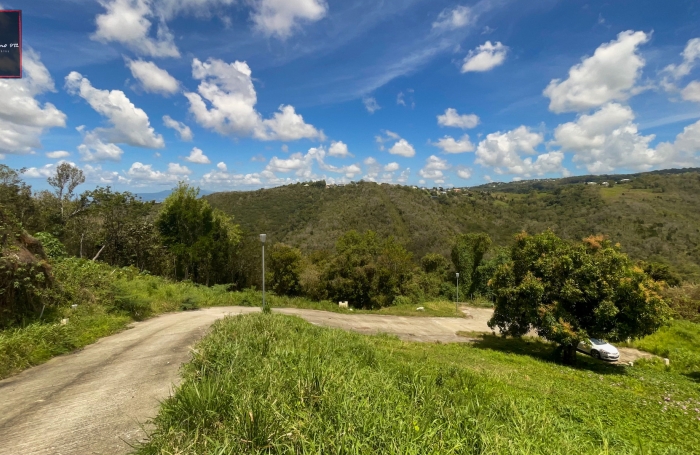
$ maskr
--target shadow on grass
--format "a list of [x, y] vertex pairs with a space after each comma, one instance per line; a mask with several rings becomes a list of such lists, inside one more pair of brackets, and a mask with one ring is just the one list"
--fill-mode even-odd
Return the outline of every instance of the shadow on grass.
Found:
[[694, 371], [696, 372], [684, 373], [683, 374], [683, 375], [696, 382], [700, 383], [700, 371]]
[[[539, 339], [527, 337], [521, 338], [505, 338], [500, 336], [489, 334], [471, 334], [461, 333], [458, 335], [465, 336], [471, 339], [472, 346], [481, 349], [485, 349], [514, 354], [530, 356], [538, 360], [565, 365], [557, 360], [555, 353], [555, 345]], [[580, 370], [592, 371], [598, 374], [625, 374], [626, 370], [622, 365], [607, 363], [593, 359], [585, 354], [577, 353], [576, 364], [566, 366]]]

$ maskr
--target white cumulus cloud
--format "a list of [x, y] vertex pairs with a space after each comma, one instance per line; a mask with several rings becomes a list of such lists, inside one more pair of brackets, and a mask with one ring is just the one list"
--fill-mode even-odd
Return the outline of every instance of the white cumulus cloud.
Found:
[[174, 175], [188, 175], [192, 173], [192, 171], [186, 166], [181, 165], [178, 163], [169, 163], [168, 166], [167, 172]]
[[46, 155], [49, 158], [54, 159], [58, 159], [65, 158], [71, 155], [70, 154], [70, 153], [66, 151], [54, 151], [52, 152], [47, 152]]
[[421, 169], [419, 170], [419, 174], [423, 179], [427, 179], [436, 181], [436, 183], [444, 183], [444, 175], [443, 171], [450, 169], [450, 167], [446, 160], [438, 157], [432, 154], [426, 161], [426, 165]]
[[415, 150], [409, 142], [402, 138], [397, 141], [389, 150], [390, 154], [402, 156], [407, 157], [411, 157], [415, 156]]
[[350, 157], [354, 156], [349, 152], [347, 145], [341, 141], [332, 141], [329, 148], [328, 155], [330, 156], [342, 158]]
[[188, 126], [181, 122], [177, 121], [173, 119], [170, 116], [166, 115], [163, 118], [163, 122], [166, 127], [175, 130], [178, 134], [181, 140], [188, 142], [193, 140], [193, 134], [191, 130]]
[[127, 64], [132, 74], [140, 83], [144, 91], [151, 93], [157, 93], [167, 95], [171, 95], [179, 91], [180, 85], [178, 81], [165, 70], [158, 67], [155, 63], [138, 59], [140, 60], [127, 60]]
[[317, 130], [314, 126], [306, 123], [301, 115], [296, 113], [294, 107], [289, 105], [282, 105], [272, 118], [268, 119], [262, 121], [262, 127], [254, 132], [255, 137], [262, 140], [268, 140], [291, 141], [298, 140], [303, 138], [325, 140], [325, 136], [322, 131]]
[[438, 124], [441, 126], [462, 128], [463, 129], [470, 129], [475, 127], [479, 124], [480, 120], [478, 116], [474, 114], [464, 114], [462, 115], [458, 114], [457, 110], [453, 108], [447, 108], [444, 114], [437, 116]]
[[470, 140], [469, 136], [466, 134], [457, 140], [450, 136], [446, 136], [440, 139], [436, 142], [431, 144], [442, 149], [444, 153], [453, 154], [471, 152], [475, 150], [475, 146]]
[[698, 167], [700, 164], [700, 121], [699, 121], [684, 128], [682, 132], [677, 135], [673, 143], [663, 142], [656, 147], [657, 151], [665, 160], [664, 164], [673, 167]]
[[635, 116], [631, 108], [615, 103], [609, 103], [591, 115], [581, 115], [573, 122], [569, 122], [558, 126], [555, 131], [553, 145], [558, 145], [562, 151], [573, 153], [574, 162], [579, 163], [592, 173], [606, 173], [621, 169], [631, 169], [641, 171], [648, 171], [657, 166], [672, 167], [690, 166], [693, 162], [693, 154], [700, 150], [700, 126], [695, 133], [694, 127], [688, 127], [679, 135], [674, 143], [665, 143], [655, 147], [650, 146], [655, 135], [640, 135], [634, 120]]
[[95, 132], [87, 132], [83, 138], [83, 143], [77, 147], [83, 161], [89, 162], [108, 161], [120, 161], [123, 154], [124, 153], [122, 149], [113, 143], [104, 143]]
[[328, 154], [323, 147], [313, 147], [308, 150], [306, 154], [299, 153], [294, 153], [286, 159], [281, 159], [275, 156], [268, 163], [261, 175], [267, 179], [268, 183], [279, 183], [280, 181], [275, 174], [280, 173], [292, 173], [299, 178], [310, 179], [319, 178], [318, 174], [314, 170], [315, 164], [320, 170], [340, 174], [348, 178], [353, 178], [361, 173], [361, 169], [357, 164], [353, 164], [344, 166], [334, 166], [325, 162], [325, 158]]
[[64, 163], [68, 163], [75, 167], [75, 163], [70, 162], [65, 160], [62, 160], [55, 163], [51, 163], [40, 167], [30, 167], [25, 170], [22, 176], [26, 178], [41, 178], [43, 179], [51, 177], [55, 175], [56, 167], [60, 164]]
[[[530, 177], [534, 175], [542, 175], [547, 173], [564, 172], [563, 165], [564, 153], [556, 151], [538, 155], [536, 148], [543, 143], [544, 138], [542, 134], [533, 132], [525, 126], [521, 126], [513, 130], [504, 133], [498, 132], [489, 134], [478, 145], [476, 151], [477, 158], [475, 162], [484, 166], [492, 167], [496, 173], [501, 174], [505, 173], [523, 177]], [[530, 155], [525, 158], [521, 155]]]
[[692, 81], [682, 90], [681, 94], [683, 99], [687, 101], [700, 102], [700, 81]]
[[326, 16], [328, 9], [326, 0], [247, 0], [243, 2], [239, 0], [98, 0], [105, 10], [95, 18], [96, 29], [90, 38], [105, 43], [113, 42], [119, 43], [139, 55], [154, 57], [179, 57], [180, 54], [173, 35], [168, 26], [168, 22], [178, 16], [193, 16], [198, 18], [209, 19], [217, 14], [230, 27], [230, 17], [222, 10], [232, 5], [249, 5], [251, 9], [251, 19], [255, 27], [267, 35], [285, 39], [304, 23], [316, 22]]
[[328, 6], [325, 0], [255, 0], [253, 4], [254, 8], [252, 18], [257, 28], [265, 34], [285, 39], [303, 22], [315, 22], [321, 19], [327, 14]]
[[181, 180], [186, 180], [188, 177], [178, 174], [158, 171], [153, 169], [151, 164], [144, 164], [140, 162], [134, 162], [130, 168], [126, 173], [127, 177], [132, 185], [137, 186], [145, 186], [151, 184], [174, 184]]
[[205, 155], [201, 149], [194, 147], [190, 153], [184, 160], [191, 163], [200, 164], [210, 164], [211, 162], [209, 158]]
[[472, 177], [472, 173], [471, 169], [468, 168], [463, 166], [458, 166], [457, 169], [457, 174], [461, 179], [465, 179], [466, 180]]
[[101, 90], [93, 87], [89, 80], [79, 73], [74, 71], [67, 76], [65, 85], [68, 92], [79, 96], [88, 102], [93, 109], [108, 119], [113, 126], [112, 128], [98, 128], [93, 131], [101, 138], [111, 143], [124, 143], [133, 146], [151, 148], [164, 148], [164, 141], [161, 135], [157, 134], [151, 126], [147, 114], [141, 109], [136, 107], [121, 90]]
[[400, 167], [398, 163], [394, 162], [385, 165], [384, 167], [384, 171], [388, 172], [392, 172], [397, 171]]
[[483, 72], [488, 71], [504, 63], [509, 48], [500, 42], [492, 43], [488, 41], [482, 45], [478, 46], [475, 50], [471, 50], [465, 58], [461, 70], [462, 73], [471, 72]]
[[[304, 138], [324, 140], [323, 132], [304, 122], [303, 117], [295, 112], [294, 107], [282, 105], [272, 118], [263, 120], [255, 108], [257, 101], [257, 95], [251, 79], [252, 72], [247, 63], [238, 61], [229, 64], [217, 59], [210, 59], [204, 63], [195, 58], [192, 65], [194, 78], [202, 81], [198, 87], [198, 93], [185, 92], [190, 104], [190, 111], [200, 125], [224, 135], [252, 136], [261, 140], [277, 140], [290, 141]], [[208, 101], [211, 107], [206, 106]]]
[[549, 109], [555, 113], [584, 111], [601, 106], [612, 101], [625, 101], [636, 92], [635, 86], [645, 62], [643, 58], [638, 54], [638, 48], [649, 40], [650, 36], [643, 32], [626, 31], [619, 34], [616, 40], [604, 44], [597, 48], [593, 56], [586, 58], [580, 63], [572, 67], [569, 71], [569, 77], [563, 81], [556, 79], [552, 80], [543, 93], [550, 99]]
[[44, 93], [55, 91], [54, 83], [49, 72], [42, 63], [38, 54], [29, 48], [25, 48], [23, 55], [23, 79], [0, 79], [0, 153], [23, 154], [31, 153], [34, 148], [41, 147], [40, 137], [47, 129], [55, 127], [66, 127], [66, 115], [50, 103], [40, 103], [35, 97]]
[[675, 79], [679, 79], [690, 74], [696, 63], [696, 61], [700, 59], [700, 38], [694, 38], [688, 41], [681, 55], [683, 59], [682, 63], [678, 65], [672, 64], [664, 68], [663, 72]]
[[[168, 28], [164, 18], [157, 19], [157, 14], [152, 9], [154, 2], [147, 0], [99, 0], [101, 5], [105, 8], [106, 12], [97, 16], [95, 20], [97, 28], [91, 38], [103, 42], [118, 42], [138, 54], [154, 57], [179, 57], [180, 54], [174, 42], [174, 37]], [[152, 19], [159, 20], [155, 39], [151, 35]]]

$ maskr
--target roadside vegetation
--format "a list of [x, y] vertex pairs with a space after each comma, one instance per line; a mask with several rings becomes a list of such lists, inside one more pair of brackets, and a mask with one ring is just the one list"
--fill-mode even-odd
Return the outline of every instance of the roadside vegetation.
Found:
[[389, 336], [368, 336], [317, 327], [295, 317], [257, 314], [221, 320], [196, 347], [192, 361], [183, 368], [184, 381], [174, 394], [161, 405], [150, 440], [136, 451], [139, 455], [177, 453], [223, 454], [304, 453], [409, 454], [425, 453], [494, 454], [694, 454], [700, 446], [700, 403], [697, 380], [651, 365], [628, 367], [602, 364], [583, 357], [575, 368], [551, 362], [553, 348], [549, 343], [488, 336], [473, 344], [432, 344], [404, 342]]

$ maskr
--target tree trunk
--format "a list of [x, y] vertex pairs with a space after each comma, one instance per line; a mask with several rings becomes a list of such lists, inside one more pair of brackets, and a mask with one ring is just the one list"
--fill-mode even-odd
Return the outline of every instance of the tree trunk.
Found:
[[555, 350], [555, 354], [558, 360], [564, 364], [569, 365], [575, 365], [577, 357], [575, 345], [559, 345]]
[[101, 253], [107, 245], [106, 243], [105, 245], [103, 245], [92, 260], [92, 261], [96, 261], [98, 257], [99, 257]]

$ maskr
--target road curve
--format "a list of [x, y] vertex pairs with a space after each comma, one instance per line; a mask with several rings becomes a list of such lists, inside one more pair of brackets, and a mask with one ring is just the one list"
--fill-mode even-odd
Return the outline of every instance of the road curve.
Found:
[[[105, 338], [72, 354], [61, 356], [0, 382], [0, 455], [61, 454], [121, 454], [129, 452], [129, 447], [146, 436], [142, 425], [156, 414], [159, 401], [168, 397], [173, 387], [179, 383], [179, 366], [188, 360], [190, 348], [206, 331], [214, 321], [225, 316], [255, 312], [259, 309], [243, 307], [215, 307], [192, 312], [172, 313], [134, 324], [130, 329]], [[311, 310], [279, 309], [280, 313], [298, 315], [315, 324], [348, 329], [364, 333], [391, 332], [402, 338], [420, 341], [466, 341], [454, 334], [459, 330], [488, 330], [485, 323], [490, 314], [481, 315], [481, 309], [470, 319], [446, 318], [418, 318], [372, 315], [350, 315]]]
[[[245, 307], [215, 307], [192, 312], [172, 313], [134, 324], [130, 329], [103, 339], [75, 353], [58, 357], [0, 382], [0, 455], [53, 455], [124, 454], [129, 452], [130, 446], [146, 438], [144, 424], [157, 413], [159, 401], [167, 398], [179, 381], [179, 366], [189, 359], [190, 348], [203, 335], [214, 321], [225, 316], [256, 312], [260, 309]], [[274, 312], [297, 315], [314, 324], [366, 333], [392, 333], [406, 340], [423, 341], [464, 342], [468, 339], [456, 336], [457, 331], [490, 332], [486, 323], [492, 314], [492, 310], [471, 308], [465, 310], [467, 318], [406, 317], [364, 314], [345, 314], [299, 309], [279, 309]]]

